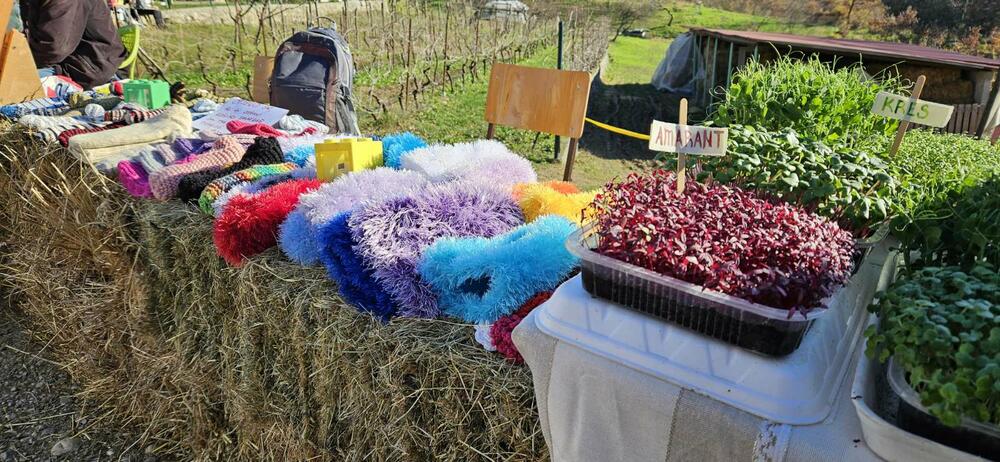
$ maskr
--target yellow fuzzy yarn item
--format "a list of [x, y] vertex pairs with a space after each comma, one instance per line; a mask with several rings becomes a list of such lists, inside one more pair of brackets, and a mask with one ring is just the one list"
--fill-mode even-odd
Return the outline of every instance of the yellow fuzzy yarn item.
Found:
[[531, 187], [540, 186], [545, 186], [560, 193], [568, 194], [573, 193], [578, 193], [579, 189], [571, 182], [553, 180], [540, 183], [519, 183], [514, 186], [512, 192], [514, 199], [519, 202], [522, 198], [526, 189]]
[[591, 216], [592, 212], [588, 207], [593, 201], [597, 191], [570, 193], [563, 193], [544, 183], [528, 185], [519, 190], [521, 196], [519, 204], [525, 216], [526, 222], [531, 222], [540, 216], [553, 214], [565, 217], [579, 224], [583, 223], [584, 219], [582, 211], [587, 208], [587, 217]]

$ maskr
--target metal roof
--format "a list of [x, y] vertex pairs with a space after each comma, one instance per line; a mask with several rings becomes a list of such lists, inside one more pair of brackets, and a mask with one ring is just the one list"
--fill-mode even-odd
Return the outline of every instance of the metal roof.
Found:
[[715, 29], [691, 28], [692, 32], [697, 35], [718, 37], [729, 41], [748, 44], [765, 43], [812, 51], [828, 52], [844, 55], [861, 55], [881, 58], [894, 61], [906, 61], [983, 70], [1000, 70], [1000, 60], [968, 55], [940, 49], [910, 44], [804, 36], [789, 34]]

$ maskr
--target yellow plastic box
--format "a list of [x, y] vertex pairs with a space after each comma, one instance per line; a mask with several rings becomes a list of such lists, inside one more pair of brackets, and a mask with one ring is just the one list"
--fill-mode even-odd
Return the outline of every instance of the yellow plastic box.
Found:
[[348, 172], [355, 172], [367, 169], [372, 169], [384, 165], [382, 142], [366, 138], [343, 138], [330, 140], [315, 145], [316, 155], [317, 177], [322, 181], [330, 181]]

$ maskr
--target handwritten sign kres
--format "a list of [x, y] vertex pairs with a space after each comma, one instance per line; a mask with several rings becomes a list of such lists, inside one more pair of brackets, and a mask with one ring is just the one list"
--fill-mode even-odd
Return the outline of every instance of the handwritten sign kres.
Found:
[[724, 128], [683, 125], [663, 122], [654, 120], [651, 127], [649, 146], [650, 150], [662, 152], [676, 152], [686, 154], [720, 156], [725, 155], [728, 139], [728, 129]]
[[193, 122], [193, 128], [202, 131], [210, 130], [220, 134], [229, 134], [226, 123], [231, 120], [239, 120], [252, 123], [261, 123], [272, 126], [288, 113], [288, 110], [244, 100], [237, 98], [231, 98], [221, 105], [218, 110]]
[[944, 127], [949, 121], [954, 110], [953, 106], [945, 105], [884, 92], [880, 92], [875, 99], [872, 109], [873, 113], [897, 120], [903, 120], [923, 125], [937, 128]]

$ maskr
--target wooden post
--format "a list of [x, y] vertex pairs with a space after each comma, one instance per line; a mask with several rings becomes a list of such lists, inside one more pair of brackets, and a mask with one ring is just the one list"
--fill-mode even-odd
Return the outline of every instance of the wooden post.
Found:
[[571, 138], [569, 142], [565, 168], [564, 173], [563, 181], [572, 181], [572, 173], [578, 146], [578, 138]]
[[[895, 139], [890, 151], [890, 157], [894, 157], [900, 146], [910, 123], [910, 121], [902, 120], [898, 128]], [[920, 97], [926, 81], [925, 75], [920, 75], [917, 80], [911, 96], [910, 102], [914, 102]]]
[[495, 124], [491, 123], [489, 123], [486, 135], [486, 139], [491, 141], [494, 137], [495, 133]]
[[[679, 193], [683, 193], [685, 189], [686, 173], [686, 155], [682, 152], [678, 152], [677, 159], [677, 190]], [[688, 101], [685, 97], [680, 100], [679, 111], [679, 116], [678, 125], [687, 125], [688, 111]]]

